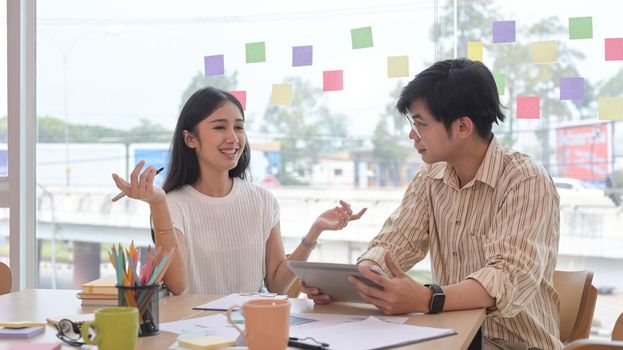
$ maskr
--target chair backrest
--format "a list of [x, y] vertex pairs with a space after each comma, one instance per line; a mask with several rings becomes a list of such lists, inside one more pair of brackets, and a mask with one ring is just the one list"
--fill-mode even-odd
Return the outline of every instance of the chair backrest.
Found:
[[623, 350], [623, 342], [618, 342], [602, 340], [590, 339], [580, 339], [573, 342], [564, 347], [564, 350]]
[[612, 337], [611, 339], [614, 341], [623, 341], [623, 311], [619, 316], [613, 328]]
[[0, 295], [8, 293], [11, 291], [12, 283], [12, 276], [10, 268], [5, 264], [2, 262], [0, 262]]
[[554, 287], [558, 292], [560, 300], [560, 340], [566, 344], [574, 340], [588, 338], [590, 331], [597, 295], [597, 289], [592, 285], [593, 271], [584, 270], [580, 271], [554, 271]]

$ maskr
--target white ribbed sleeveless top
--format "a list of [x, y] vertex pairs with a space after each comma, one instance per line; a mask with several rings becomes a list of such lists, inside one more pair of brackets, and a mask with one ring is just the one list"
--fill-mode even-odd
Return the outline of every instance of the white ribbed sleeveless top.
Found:
[[188, 275], [188, 293], [225, 294], [244, 291], [255, 292], [259, 290], [265, 277], [265, 261], [266, 243], [271, 230], [279, 221], [279, 208], [276, 199], [269, 191], [245, 180], [235, 178], [231, 192], [224, 197], [217, 198], [204, 195], [189, 185], [167, 193], [167, 199], [174, 227], [183, 233], [189, 248], [187, 259]]

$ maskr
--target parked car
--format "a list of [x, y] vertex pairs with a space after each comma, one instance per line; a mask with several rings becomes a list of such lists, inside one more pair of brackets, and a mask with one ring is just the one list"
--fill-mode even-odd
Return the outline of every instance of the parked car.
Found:
[[552, 177], [556, 188], [560, 196], [560, 202], [561, 206], [571, 206], [575, 207], [580, 206], [588, 206], [611, 207], [616, 206], [614, 202], [607, 196], [604, 189], [592, 183], [572, 178]]

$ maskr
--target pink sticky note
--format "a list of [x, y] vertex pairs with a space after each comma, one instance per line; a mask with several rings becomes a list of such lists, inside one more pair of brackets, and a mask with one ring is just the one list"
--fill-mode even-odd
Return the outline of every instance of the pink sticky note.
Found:
[[616, 60], [623, 60], [623, 38], [606, 38], [605, 41], [605, 61]]
[[533, 119], [540, 119], [540, 96], [518, 96], [516, 100], [516, 118]]
[[243, 110], [246, 110], [246, 91], [229, 91], [229, 93], [233, 95], [239, 101], [243, 108]]
[[323, 71], [323, 91], [334, 91], [343, 90], [343, 70], [337, 70], [333, 71]]

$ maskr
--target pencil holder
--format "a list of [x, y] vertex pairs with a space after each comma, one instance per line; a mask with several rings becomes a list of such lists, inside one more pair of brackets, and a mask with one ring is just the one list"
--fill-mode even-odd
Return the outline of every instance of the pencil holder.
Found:
[[138, 308], [139, 332], [139, 337], [155, 335], [159, 333], [159, 284], [154, 285], [128, 287], [126, 286], [117, 286], [118, 290], [118, 306], [128, 306]]

